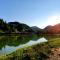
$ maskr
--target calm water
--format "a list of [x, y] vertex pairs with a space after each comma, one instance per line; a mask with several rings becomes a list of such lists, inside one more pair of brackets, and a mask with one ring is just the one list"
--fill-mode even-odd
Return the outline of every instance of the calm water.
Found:
[[59, 38], [60, 36], [59, 37], [57, 36], [43, 36], [31, 35], [33, 36], [30, 35], [28, 36], [0, 36], [0, 56], [3, 55], [9, 54], [15, 51], [20, 48], [24, 48], [25, 47], [34, 45], [39, 43], [46, 42], [47, 42], [47, 40], [54, 38]]

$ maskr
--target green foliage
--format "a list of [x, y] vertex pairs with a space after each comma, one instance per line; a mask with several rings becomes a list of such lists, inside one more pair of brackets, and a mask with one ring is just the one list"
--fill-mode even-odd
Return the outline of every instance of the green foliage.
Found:
[[[24, 32], [25, 33], [26, 32], [30, 33], [34, 31], [27, 25], [22, 23], [17, 22], [13, 22], [5, 23], [7, 22], [2, 19], [0, 19], [0, 30], [6, 33], [10, 33], [15, 32], [15, 33]], [[1, 31], [1, 33], [2, 33], [2, 32]]]

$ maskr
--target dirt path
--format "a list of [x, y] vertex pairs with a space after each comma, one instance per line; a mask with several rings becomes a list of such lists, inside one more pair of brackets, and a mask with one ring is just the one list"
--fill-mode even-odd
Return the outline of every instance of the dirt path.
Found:
[[49, 58], [46, 60], [60, 60], [60, 48], [53, 48], [51, 51], [50, 55], [49, 53]]

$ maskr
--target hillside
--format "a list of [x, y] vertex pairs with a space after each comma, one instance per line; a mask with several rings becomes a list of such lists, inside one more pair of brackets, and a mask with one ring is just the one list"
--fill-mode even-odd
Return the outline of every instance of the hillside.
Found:
[[40, 32], [42, 29], [40, 29], [40, 28], [36, 26], [32, 26], [31, 29], [36, 33]]
[[44, 28], [44, 32], [46, 33], [53, 34], [60, 34], [60, 23], [58, 24], [57, 24], [53, 26], [50, 25]]
[[33, 30], [27, 25], [23, 23], [15, 22], [9, 22], [8, 24], [13, 26], [16, 30], [16, 31], [21, 32], [33, 32]]
[[5, 33], [3, 32], [8, 33], [13, 33], [11, 32], [20, 33], [18, 32], [28, 33], [41, 34], [60, 34], [60, 23], [53, 26], [49, 25], [47, 26], [43, 29], [40, 28], [36, 26], [33, 26], [31, 27], [26, 24], [18, 22], [11, 22], [5, 23], [7, 22], [2, 19], [0, 19], [0, 33]]
[[0, 33], [4, 33], [2, 32], [8, 33], [17, 32], [15, 33], [20, 32], [27, 32], [31, 33], [34, 32], [29, 26], [23, 23], [15, 22], [10, 22], [6, 23], [3, 19], [0, 19]]

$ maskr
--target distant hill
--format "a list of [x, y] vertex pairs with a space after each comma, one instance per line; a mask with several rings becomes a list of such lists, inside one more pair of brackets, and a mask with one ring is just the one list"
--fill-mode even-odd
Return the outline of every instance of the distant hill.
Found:
[[60, 34], [60, 23], [53, 26], [49, 25], [47, 26], [43, 29], [40, 28], [36, 26], [33, 26], [31, 27], [26, 24], [17, 22], [11, 22], [5, 23], [7, 22], [2, 19], [0, 19], [0, 33], [5, 33], [3, 32], [8, 33], [12, 33], [13, 32], [17, 33], [21, 32], [26, 33], [30, 33], [43, 34]]
[[40, 29], [40, 28], [36, 26], [32, 26], [31, 28], [35, 33], [39, 33], [42, 29]]
[[44, 32], [46, 33], [55, 34], [60, 34], [60, 23], [58, 24], [57, 24], [53, 26], [50, 25], [44, 28]]
[[33, 32], [33, 30], [27, 25], [23, 23], [15, 22], [9, 22], [8, 24], [13, 26], [17, 31], [22, 32]]
[[29, 32], [30, 33], [34, 31], [27, 25], [23, 23], [15, 22], [10, 22], [6, 23], [3, 19], [0, 19], [0, 31], [1, 33], [6, 32], [6, 33], [17, 32], [15, 33], [20, 32]]

